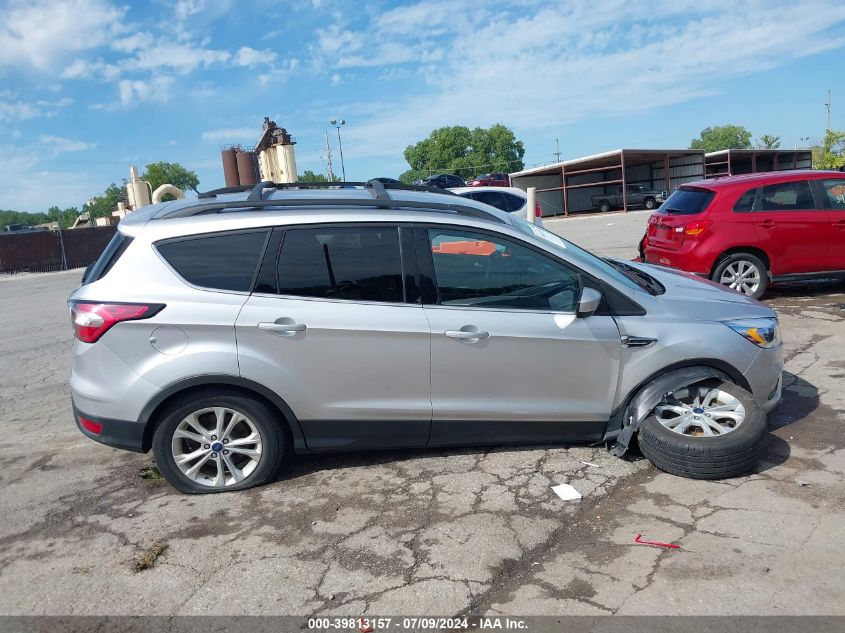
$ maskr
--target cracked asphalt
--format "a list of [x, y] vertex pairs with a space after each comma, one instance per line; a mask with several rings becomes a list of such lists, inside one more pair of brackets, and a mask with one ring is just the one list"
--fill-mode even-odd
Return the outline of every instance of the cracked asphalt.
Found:
[[[65, 302], [82, 271], [0, 278], [0, 432], [0, 614], [157, 614], [412, 615], [503, 614], [520, 615], [637, 614], [845, 615], [845, 553], [839, 545], [845, 526], [845, 322], [845, 282], [832, 281], [775, 287], [766, 300], [780, 314], [787, 351], [784, 402], [768, 417], [771, 433], [767, 457], [750, 476], [718, 482], [691, 481], [658, 472], [644, 458], [615, 459], [602, 448], [555, 446], [416, 451], [297, 457], [277, 482], [245, 493], [182, 497], [161, 480], [149, 477], [152, 456], [117, 451], [87, 440], [74, 428], [67, 385], [72, 343]], [[599, 253], [632, 257], [648, 214], [632, 213], [546, 223], [554, 230]], [[132, 561], [158, 542], [168, 547], [148, 570], [137, 572]], [[561, 502], [549, 487], [568, 482], [585, 496], [580, 502]], [[633, 543], [637, 533], [647, 539], [680, 544], [676, 551]]]

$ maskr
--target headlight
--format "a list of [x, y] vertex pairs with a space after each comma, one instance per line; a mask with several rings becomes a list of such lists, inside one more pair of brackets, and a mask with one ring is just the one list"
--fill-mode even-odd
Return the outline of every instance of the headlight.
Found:
[[760, 347], [767, 348], [772, 348], [778, 346], [782, 342], [778, 320], [774, 318], [754, 318], [752, 319], [744, 319], [724, 322], [726, 325], [749, 341]]

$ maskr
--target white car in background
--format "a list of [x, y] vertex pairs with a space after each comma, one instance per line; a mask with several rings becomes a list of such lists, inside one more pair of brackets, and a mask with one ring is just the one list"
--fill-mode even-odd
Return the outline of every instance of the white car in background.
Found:
[[[487, 204], [501, 210], [512, 214], [523, 219], [528, 219], [526, 211], [527, 201], [527, 195], [524, 190], [513, 187], [487, 186], [475, 186], [473, 187], [458, 187], [449, 189], [455, 194]], [[542, 216], [540, 204], [537, 200], [535, 211], [536, 218]]]

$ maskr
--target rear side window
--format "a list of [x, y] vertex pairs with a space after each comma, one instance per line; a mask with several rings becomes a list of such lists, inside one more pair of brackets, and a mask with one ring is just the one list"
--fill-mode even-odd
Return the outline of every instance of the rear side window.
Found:
[[685, 187], [681, 187], [672, 193], [660, 209], [666, 213], [676, 215], [689, 215], [701, 213], [707, 208], [714, 197], [716, 193], [710, 190]]
[[199, 287], [223, 290], [249, 292], [269, 230], [219, 234], [169, 241], [157, 244], [158, 251], [176, 272], [189, 283]]
[[753, 188], [745, 192], [734, 205], [733, 210], [735, 212], [750, 212], [753, 210], [754, 202], [756, 197], [757, 189]]
[[121, 234], [118, 230], [97, 260], [87, 268], [83, 276], [82, 283], [84, 285], [98, 280], [105, 276], [127, 249], [134, 238]]
[[480, 202], [487, 204], [496, 208], [508, 212], [508, 204], [505, 198], [500, 192], [490, 191], [482, 191], [474, 194], [474, 199]]
[[822, 181], [822, 187], [827, 198], [828, 208], [836, 210], [845, 210], [845, 179], [838, 179], [836, 180], [828, 180]]
[[277, 274], [279, 294], [327, 299], [338, 299], [362, 301], [404, 302], [401, 255], [398, 227], [369, 227], [292, 229], [285, 232], [279, 257]]
[[811, 210], [815, 208], [815, 204], [808, 181], [796, 181], [792, 182], [774, 184], [762, 187], [761, 192], [761, 210], [768, 211]]

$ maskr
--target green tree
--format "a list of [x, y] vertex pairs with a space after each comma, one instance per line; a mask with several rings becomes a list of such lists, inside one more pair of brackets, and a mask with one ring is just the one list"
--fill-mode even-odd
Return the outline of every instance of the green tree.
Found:
[[116, 211], [118, 202], [122, 201], [126, 202], [126, 190], [112, 182], [103, 193], [98, 196], [93, 197], [83, 205], [83, 212], [88, 213], [91, 220], [100, 217], [106, 217], [111, 216], [112, 212]]
[[690, 144], [690, 149], [702, 149], [707, 152], [711, 152], [729, 149], [750, 149], [752, 146], [751, 142], [752, 134], [745, 128], [741, 126], [729, 125], [721, 125], [723, 126], [708, 127], [702, 130], [698, 138], [693, 139]]
[[488, 128], [475, 128], [471, 130], [463, 126], [449, 126], [433, 130], [429, 137], [407, 147], [403, 153], [410, 168], [398, 178], [404, 182], [411, 182], [437, 172], [455, 173], [465, 178], [473, 177], [483, 172], [511, 172], [521, 170], [524, 166], [523, 159], [525, 151], [523, 142], [516, 139], [512, 130], [502, 124], [496, 124]]
[[323, 174], [317, 173], [311, 170], [305, 170], [298, 176], [298, 180], [302, 182], [328, 182], [328, 178]]
[[194, 189], [199, 185], [199, 180], [195, 172], [189, 170], [177, 163], [172, 163], [160, 161], [152, 163], [146, 165], [145, 171], [141, 179], [149, 182], [153, 191], [163, 184], [171, 184], [183, 191], [190, 189]]
[[776, 149], [780, 148], [780, 137], [775, 135], [764, 134], [758, 139], [757, 144], [757, 148], [762, 149]]
[[812, 160], [813, 168], [818, 169], [838, 169], [845, 165], [845, 131], [827, 130], [821, 146], [814, 146], [812, 149]]

